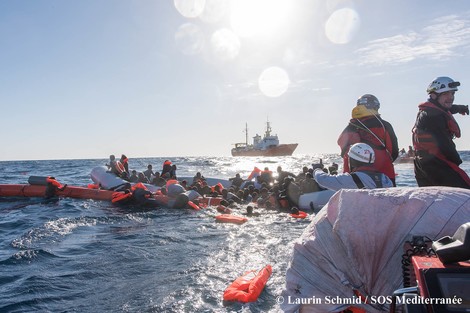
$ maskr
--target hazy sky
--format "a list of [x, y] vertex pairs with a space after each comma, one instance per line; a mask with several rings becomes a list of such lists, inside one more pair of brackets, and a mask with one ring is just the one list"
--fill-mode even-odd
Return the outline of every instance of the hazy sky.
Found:
[[[336, 139], [347, 124], [358, 96], [371, 92], [380, 99], [382, 117], [393, 125], [401, 148], [411, 144], [411, 131], [419, 103], [426, 100], [426, 86], [437, 76], [449, 76], [463, 83], [454, 103], [470, 105], [470, 8], [468, 0], [439, 1], [435, 0], [356, 1], [296, 0], [190, 0], [1, 0], [0, 5], [0, 145], [2, 149], [0, 160], [103, 158], [124, 153], [129, 157], [228, 156], [234, 143], [245, 141], [244, 126], [248, 123], [250, 137], [263, 132], [267, 118], [282, 143], [299, 143], [296, 154], [339, 153]], [[470, 150], [470, 117], [458, 115], [457, 119], [462, 129], [462, 138], [455, 141], [459, 150]]]

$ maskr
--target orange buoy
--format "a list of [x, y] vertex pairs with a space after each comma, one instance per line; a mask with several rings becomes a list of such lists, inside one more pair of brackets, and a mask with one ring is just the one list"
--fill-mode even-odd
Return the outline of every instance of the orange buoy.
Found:
[[256, 301], [263, 290], [266, 284], [272, 273], [272, 269], [271, 265], [267, 265], [257, 273], [254, 270], [246, 272], [243, 275], [239, 277], [224, 291], [223, 298], [226, 301], [236, 301], [245, 303], [250, 302]]
[[230, 214], [222, 214], [215, 217], [217, 222], [227, 223], [242, 224], [249, 220], [248, 219], [244, 217], [234, 215]]
[[300, 211], [300, 209], [298, 214], [290, 214], [292, 217], [297, 218], [303, 219], [307, 217], [309, 215], [306, 212], [302, 211]]

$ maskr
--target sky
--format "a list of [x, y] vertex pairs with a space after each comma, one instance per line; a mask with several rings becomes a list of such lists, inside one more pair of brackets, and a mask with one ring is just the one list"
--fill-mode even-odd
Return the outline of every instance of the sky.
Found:
[[[296, 154], [340, 153], [336, 141], [351, 117], [351, 111], [362, 94], [375, 94], [381, 103], [379, 114], [393, 125], [401, 149], [411, 144], [411, 132], [419, 104], [427, 99], [426, 88], [435, 77], [448, 76], [462, 83], [455, 97], [455, 104], [470, 104], [470, 7], [467, 0], [440, 1], [434, 0], [357, 0], [118, 0], [1, 0], [0, 5], [0, 136], [1, 160], [83, 159], [125, 154], [130, 157], [229, 156], [234, 143], [245, 141], [245, 122], [250, 137], [263, 133], [268, 120], [282, 143], [299, 143]], [[462, 129], [462, 138], [454, 140], [459, 150], [470, 150], [470, 117], [457, 115], [456, 119]]]

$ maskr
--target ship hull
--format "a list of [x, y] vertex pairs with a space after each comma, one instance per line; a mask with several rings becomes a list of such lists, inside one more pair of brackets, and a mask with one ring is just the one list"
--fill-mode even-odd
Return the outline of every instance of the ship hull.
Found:
[[271, 147], [264, 150], [251, 148], [235, 148], [231, 150], [232, 156], [291, 156], [299, 144], [282, 144], [277, 146]]

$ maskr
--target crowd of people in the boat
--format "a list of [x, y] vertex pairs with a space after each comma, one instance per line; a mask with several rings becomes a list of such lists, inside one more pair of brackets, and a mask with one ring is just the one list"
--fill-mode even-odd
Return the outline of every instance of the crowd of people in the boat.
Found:
[[109, 163], [105, 164], [110, 172], [129, 182], [134, 183], [139, 183], [152, 184], [160, 187], [164, 186], [169, 179], [176, 179], [176, 172], [177, 168], [175, 164], [172, 164], [170, 160], [165, 160], [163, 164], [161, 172], [157, 171], [154, 172], [152, 164], [148, 164], [147, 169], [141, 172], [134, 170], [129, 171], [128, 158], [123, 154], [120, 160], [116, 160], [115, 155], [110, 155], [109, 159]]
[[[177, 187], [182, 188], [179, 192], [193, 190], [203, 197], [216, 197], [223, 198], [222, 206], [229, 207], [247, 205], [247, 214], [254, 216], [258, 214], [253, 211], [253, 207], [263, 207], [269, 209], [298, 212], [298, 202], [301, 194], [309, 193], [324, 190], [329, 187], [327, 183], [325, 187], [320, 186], [314, 179], [314, 173], [316, 169], [320, 169], [322, 173], [329, 175], [337, 175], [339, 166], [333, 162], [330, 167], [325, 167], [321, 159], [319, 163], [313, 164], [311, 168], [304, 166], [298, 175], [283, 170], [281, 166], [277, 167], [276, 175], [266, 166], [263, 171], [255, 167], [250, 177], [243, 179], [239, 173], [229, 179], [231, 186], [226, 188], [220, 183], [210, 186], [201, 172], [197, 172], [190, 183], [186, 180], [181, 180], [176, 184], [171, 185], [172, 190]], [[135, 170], [130, 170], [131, 176], [128, 175], [128, 159], [124, 154], [118, 162], [113, 154], [107, 164], [109, 172], [114, 174], [130, 182], [137, 183], [151, 184], [160, 187], [161, 193], [170, 195], [167, 184], [168, 180], [177, 180], [176, 167], [169, 159], [164, 161], [161, 172], [153, 170], [153, 166], [149, 164], [146, 170], [139, 172]], [[123, 160], [127, 166], [123, 166]]]

